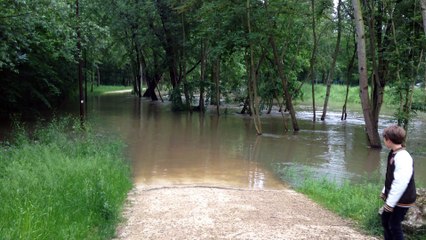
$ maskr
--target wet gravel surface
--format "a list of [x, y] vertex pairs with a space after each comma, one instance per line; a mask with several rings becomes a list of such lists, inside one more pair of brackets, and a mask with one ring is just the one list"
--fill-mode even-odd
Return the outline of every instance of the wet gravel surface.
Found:
[[290, 189], [278, 190], [260, 190], [227, 188], [208, 186], [173, 186], [167, 187], [137, 186], [129, 194], [127, 204], [123, 214], [124, 220], [117, 230], [116, 240], [157, 239], [362, 239], [378, 239], [367, 235], [358, 230], [349, 222], [324, 209], [301, 194]]

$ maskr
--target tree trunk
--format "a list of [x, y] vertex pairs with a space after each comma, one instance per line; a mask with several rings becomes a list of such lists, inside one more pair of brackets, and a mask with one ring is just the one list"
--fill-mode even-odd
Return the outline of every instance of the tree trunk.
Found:
[[[257, 84], [255, 71], [254, 58], [254, 53], [253, 44], [251, 40], [249, 40], [249, 51], [250, 49], [249, 56], [250, 60], [249, 61], [249, 75], [248, 73], [249, 79], [249, 93], [252, 113], [257, 134], [260, 135], [262, 134], [261, 122], [259, 116], [258, 102], [257, 89]], [[247, 19], [248, 35], [252, 34], [251, 33], [251, 29], [250, 8], [250, 0], [247, 0], [246, 7]]]
[[84, 107], [83, 83], [83, 66], [82, 53], [81, 36], [81, 32], [80, 25], [79, 20], [80, 22], [79, 5], [79, 0], [76, 0], [76, 9], [77, 27], [76, 31], [77, 35], [77, 46], [78, 74], [79, 94], [80, 101], [79, 102], [80, 109], [80, 122], [82, 127], [84, 127], [85, 114]]
[[[172, 22], [171, 15], [172, 17], [172, 12], [170, 8], [167, 3], [161, 0], [156, 0], [156, 6], [161, 19], [162, 27], [164, 32], [163, 47], [165, 51], [166, 55], [166, 60], [169, 70], [171, 84], [174, 89], [179, 86], [181, 80], [178, 73], [178, 61], [179, 63], [178, 54], [178, 48], [177, 50], [178, 44], [174, 40], [172, 34], [172, 29], [167, 28], [166, 24]], [[175, 103], [179, 105], [182, 103], [180, 102]], [[180, 100], [176, 98], [175, 100]]]
[[101, 77], [99, 67], [100, 66], [96, 66], [97, 78], [97, 87], [99, 87], [101, 83]]
[[357, 46], [355, 42], [355, 47], [350, 61], [347, 68], [346, 75], [346, 91], [344, 104], [342, 110], [341, 120], [346, 120], [347, 116], [347, 104], [349, 92], [350, 82], [352, 74], [352, 70], [354, 65], [355, 57], [357, 53]]
[[183, 13], [181, 14], [182, 34], [182, 43], [180, 68], [180, 73], [182, 81], [184, 84], [184, 93], [186, 101], [186, 107], [189, 112], [192, 113], [192, 98], [190, 93], [189, 92], [189, 85], [187, 81], [186, 74], [186, 60], [185, 62], [186, 54], [185, 50], [186, 40], [185, 19], [185, 14]]
[[141, 86], [142, 70], [143, 72], [140, 56], [139, 48], [135, 39], [135, 35], [133, 33], [132, 38], [132, 39], [134, 50], [136, 54], [136, 61], [135, 65], [136, 77], [134, 80], [135, 81], [134, 85], [134, 89], [136, 94], [138, 97], [142, 97], [141, 90]]
[[205, 85], [206, 69], [207, 51], [206, 40], [203, 39], [201, 43], [201, 54], [200, 73], [200, 91], [199, 104], [199, 108], [200, 112], [204, 113], [205, 111], [205, 102], [204, 98], [205, 90]]
[[215, 84], [216, 96], [216, 105], [217, 115], [220, 115], [220, 58], [217, 58], [213, 65], [213, 76]]
[[355, 23], [357, 35], [356, 34], [359, 75], [360, 97], [361, 101], [367, 134], [370, 146], [374, 148], [381, 148], [381, 142], [376, 125], [374, 122], [372, 114], [370, 107], [370, 101], [368, 89], [367, 61], [366, 54], [365, 37], [364, 24], [360, 2], [360, 0], [352, 0], [354, 11]]
[[251, 115], [250, 106], [249, 100], [249, 96], [247, 96], [244, 101], [243, 103], [243, 107], [240, 113], [241, 114], [246, 114], [246, 112], [250, 115]]
[[425, 35], [426, 35], [426, 0], [420, 0], [421, 10], [422, 18], [423, 22], [423, 26]]
[[316, 60], [317, 45], [316, 26], [315, 4], [315, 0], [311, 0], [312, 20], [313, 41], [313, 48], [311, 57], [310, 62], [310, 75], [312, 82], [312, 98], [313, 116], [313, 120], [315, 123], [316, 119], [316, 115], [315, 96], [315, 79], [314, 68]]
[[94, 87], [94, 72], [92, 68], [92, 71], [90, 72], [91, 78], [90, 76], [91, 80], [91, 85], [90, 92], [93, 93]]
[[[425, 35], [426, 35], [426, 0], [420, 0], [421, 7], [421, 11], [423, 23], [423, 27]], [[424, 88], [426, 92], [426, 65], [425, 63], [424, 83]], [[425, 55], [425, 61], [426, 63], [426, 53]]]
[[[370, 42], [369, 47], [370, 51], [373, 74], [371, 86], [372, 86], [371, 97], [372, 101], [371, 110], [372, 119], [374, 126], [374, 128], [378, 129], [378, 123], [379, 115], [383, 101], [384, 87], [385, 85], [383, 60], [383, 55], [376, 56], [377, 47], [383, 54], [382, 43], [382, 19], [381, 14], [376, 15], [375, 10], [375, 2], [369, 1], [367, 5], [370, 11], [368, 25], [369, 23], [369, 38]], [[382, 9], [381, 1], [378, 0], [379, 8]], [[381, 74], [379, 74], [379, 69], [381, 70]], [[380, 64], [377, 64], [378, 59]], [[375, 35], [375, 34], [377, 34], [377, 39]]]
[[337, 32], [337, 37], [335, 49], [333, 56], [332, 62], [329, 75], [328, 76], [326, 84], [327, 86], [326, 90], [326, 94], [324, 102], [323, 111], [321, 118], [322, 121], [324, 121], [326, 116], [329, 98], [331, 86], [332, 81], [334, 77], [334, 72], [336, 64], [337, 57], [339, 53], [341, 36], [341, 14], [340, 10], [342, 2], [341, 0], [338, 1], [337, 10], [338, 25]]
[[283, 66], [282, 62], [279, 58], [278, 51], [275, 42], [274, 36], [270, 36], [270, 44], [271, 44], [274, 55], [274, 59], [278, 74], [282, 82], [284, 93], [286, 107], [289, 111], [291, 117], [293, 129], [295, 131], [299, 131], [297, 120], [295, 115], [295, 111], [292, 102], [292, 97], [289, 90], [287, 77], [285, 75], [283, 70]]

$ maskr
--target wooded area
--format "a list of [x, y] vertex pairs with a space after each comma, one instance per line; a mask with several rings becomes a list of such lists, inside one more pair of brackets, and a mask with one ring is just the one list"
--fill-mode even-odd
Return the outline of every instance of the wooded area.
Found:
[[[413, 102], [413, 90], [417, 83], [425, 87], [426, 0], [377, 0], [373, 1], [357, 0], [293, 0], [283, 1], [253, 0], [241, 1], [219, 0], [159, 0], [153, 1], [131, 0], [73, 0], [44, 1], [0, 0], [0, 91], [1, 117], [18, 112], [31, 114], [34, 110], [54, 108], [69, 97], [79, 95], [79, 76], [86, 81], [86, 89], [95, 84], [132, 84], [136, 96], [158, 100], [158, 89], [169, 89], [173, 110], [205, 111], [207, 103], [216, 105], [218, 114], [220, 99], [225, 97], [245, 104], [243, 111], [254, 116], [257, 134], [263, 133], [259, 118], [261, 101], [270, 105], [274, 102], [288, 110], [294, 132], [299, 130], [292, 100], [303, 94], [299, 91], [303, 84], [312, 84], [312, 96], [315, 83], [327, 85], [326, 99], [324, 103], [316, 103], [314, 95], [312, 103], [313, 120], [316, 121], [316, 105], [323, 105], [321, 120], [326, 119], [328, 98], [332, 84], [359, 85], [363, 112], [370, 146], [381, 147], [377, 127], [384, 91], [393, 91], [393, 99], [386, 100], [400, 103], [396, 114], [400, 124], [406, 126], [412, 116], [412, 109], [424, 106], [424, 102]], [[343, 102], [342, 119], [346, 114], [346, 102]], [[198, 106], [192, 106], [193, 99], [198, 99]]]

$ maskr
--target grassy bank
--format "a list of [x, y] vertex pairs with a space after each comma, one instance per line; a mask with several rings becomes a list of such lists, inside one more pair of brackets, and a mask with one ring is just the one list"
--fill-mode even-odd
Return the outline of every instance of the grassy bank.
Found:
[[[333, 84], [330, 93], [329, 101], [328, 106], [330, 110], [337, 111], [342, 111], [343, 104], [345, 100], [346, 92], [346, 85], [341, 85]], [[381, 110], [381, 113], [387, 115], [393, 115], [399, 106], [399, 102], [396, 98], [397, 95], [396, 90], [386, 86], [384, 98], [384, 103]], [[361, 104], [359, 96], [359, 86], [354, 86], [349, 88], [348, 101], [348, 105], [347, 107], [348, 111], [362, 112]], [[295, 101], [297, 105], [298, 104], [307, 106], [311, 106], [312, 102], [311, 85], [308, 84], [304, 84], [301, 91], [303, 93], [301, 97]], [[317, 110], [322, 110], [326, 93], [326, 86], [322, 84], [315, 84], [315, 97]], [[414, 88], [413, 103], [413, 107], [424, 108], [426, 104], [425, 103], [426, 95], [423, 88]], [[416, 105], [422, 105], [421, 107]]]
[[[341, 216], [352, 220], [363, 230], [372, 235], [382, 236], [382, 229], [380, 219], [378, 215], [378, 209], [383, 205], [383, 201], [379, 198], [379, 194], [382, 188], [382, 181], [377, 176], [367, 180], [363, 183], [354, 184], [347, 181], [340, 183], [331, 180], [324, 177], [316, 178], [314, 174], [308, 170], [300, 172], [293, 168], [284, 166], [276, 165], [275, 170], [281, 179], [291, 184], [297, 191], [302, 193], [329, 210], [336, 213]], [[407, 239], [415, 240], [420, 239], [426, 239], [426, 235], [407, 235]]]
[[131, 91], [133, 87], [129, 86], [121, 86], [105, 85], [101, 85], [99, 86], [94, 86], [93, 88], [93, 92], [90, 92], [91, 95], [98, 96], [114, 92], [121, 91]]
[[3, 143], [0, 149], [0, 197], [1, 201], [0, 216], [0, 239], [103, 239], [111, 237], [119, 220], [121, 208], [125, 199], [126, 194], [131, 187], [130, 170], [122, 155], [123, 143], [94, 133], [89, 130], [80, 129], [78, 121], [68, 118], [46, 124], [40, 124], [30, 136], [26, 131], [18, 130], [14, 143]]

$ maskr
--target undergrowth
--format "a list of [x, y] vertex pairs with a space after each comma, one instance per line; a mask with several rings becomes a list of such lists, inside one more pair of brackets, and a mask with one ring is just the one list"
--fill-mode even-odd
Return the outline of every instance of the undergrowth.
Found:
[[112, 237], [115, 231], [116, 224], [120, 221], [120, 213], [127, 193], [131, 186], [130, 169], [124, 158], [122, 152], [124, 145], [120, 140], [96, 134], [90, 130], [90, 126], [86, 125], [85, 129], [81, 129], [79, 121], [71, 118], [66, 118], [48, 123], [39, 123], [35, 130], [31, 133], [18, 126], [15, 132], [15, 137], [12, 143], [4, 142], [0, 148], [0, 197], [1, 201], [0, 216], [0, 239], [103, 239]]

